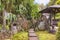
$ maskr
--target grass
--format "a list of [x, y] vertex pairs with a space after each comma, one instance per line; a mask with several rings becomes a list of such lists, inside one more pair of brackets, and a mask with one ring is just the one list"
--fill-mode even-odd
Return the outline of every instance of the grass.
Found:
[[12, 40], [28, 40], [28, 32], [22, 32], [15, 34], [12, 38]]
[[38, 31], [40, 32], [36, 32], [38, 36], [39, 40], [56, 40], [56, 35], [55, 34], [51, 34], [46, 31]]

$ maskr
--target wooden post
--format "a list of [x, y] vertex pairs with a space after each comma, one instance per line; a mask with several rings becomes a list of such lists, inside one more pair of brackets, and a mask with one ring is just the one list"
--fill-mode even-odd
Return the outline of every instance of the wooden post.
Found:
[[55, 15], [57, 14], [54, 14], [54, 21], [55, 19]]
[[51, 12], [50, 14], [50, 27], [51, 25]]

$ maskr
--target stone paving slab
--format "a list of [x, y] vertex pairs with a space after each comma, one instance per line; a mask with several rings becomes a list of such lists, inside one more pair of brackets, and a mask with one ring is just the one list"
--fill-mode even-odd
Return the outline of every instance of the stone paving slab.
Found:
[[38, 36], [34, 33], [29, 33], [29, 37], [35, 37]]
[[30, 29], [29, 32], [34, 32], [34, 30], [32, 29]]
[[34, 33], [34, 31], [29, 31], [29, 33]]

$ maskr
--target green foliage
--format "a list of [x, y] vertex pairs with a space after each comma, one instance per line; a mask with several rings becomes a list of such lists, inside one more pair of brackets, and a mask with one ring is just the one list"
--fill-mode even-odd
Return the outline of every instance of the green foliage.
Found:
[[59, 5], [60, 4], [60, 0], [58, 0], [54, 3], [57, 5]]
[[39, 40], [56, 40], [56, 35], [55, 34], [51, 34], [46, 31], [39, 31], [37, 32], [36, 32], [38, 36]]
[[9, 30], [9, 25], [6, 25], [6, 29]]
[[55, 40], [60, 40], [60, 20], [58, 23], [58, 28], [59, 26], [58, 31], [56, 37], [57, 35], [57, 39]]
[[12, 40], [28, 40], [28, 33], [26, 32], [22, 32], [15, 34], [12, 38]]
[[55, 16], [56, 19], [60, 19], [60, 13], [57, 13]]
[[[12, 14], [9, 14], [8, 18], [7, 16], [6, 19], [8, 22], [8, 26], [12, 21], [13, 20], [14, 21], [16, 17], [15, 15], [14, 17], [14, 13], [16, 15], [21, 15], [21, 16], [30, 20], [34, 18], [35, 19], [39, 18], [40, 14], [38, 12], [40, 11], [38, 9], [39, 5], [38, 4], [34, 4], [34, 0], [1, 0], [1, 2], [0, 0], [1, 4], [0, 8], [4, 8], [3, 11], [5, 10], [7, 12]], [[5, 20], [4, 24], [6, 22]]]
[[31, 14], [32, 18], [36, 19], [37, 18], [40, 16], [38, 12], [39, 12], [38, 8], [38, 4], [34, 4], [32, 7], [32, 11]]
[[48, 6], [55, 5], [55, 4], [57, 0], [50, 0], [50, 2], [46, 5]]
[[[56, 37], [57, 37], [56, 40], [60, 40], [60, 21], [58, 23], [58, 28], [59, 26], [58, 31]], [[54, 3], [57, 5], [60, 5], [60, 0], [58, 0]], [[60, 20], [60, 13], [59, 15], [58, 13], [56, 17], [59, 17]]]
[[[34, 0], [2, 0], [1, 3], [2, 5], [0, 7], [1, 9], [3, 4], [3, 8], [7, 10], [8, 11], [10, 11], [14, 13], [15, 14], [20, 14], [25, 15], [26, 18], [37, 18], [39, 14], [37, 14], [38, 10], [38, 4], [34, 4]], [[10, 5], [10, 6], [9, 7], [9, 5]]]
[[[27, 11], [28, 9], [28, 13], [30, 16], [30, 17], [35, 19], [39, 17], [36, 15], [39, 15], [38, 12], [39, 11], [38, 8], [39, 5], [38, 4], [34, 4], [34, 2], [35, 1], [31, 0], [30, 1], [27, 6], [28, 6], [27, 9], [28, 7]], [[29, 15], [27, 15], [27, 16], [28, 16]]]
[[0, 23], [0, 28], [1, 30], [2, 26]]
[[0, 10], [1, 12], [4, 8], [3, 5], [0, 5]]

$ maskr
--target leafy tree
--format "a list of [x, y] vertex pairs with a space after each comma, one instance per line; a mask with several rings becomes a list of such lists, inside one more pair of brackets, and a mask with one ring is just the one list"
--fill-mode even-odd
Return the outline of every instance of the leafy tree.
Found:
[[[58, 25], [59, 29], [58, 27], [57, 37], [56, 40], [60, 40], [60, 21], [59, 20]], [[60, 0], [58, 0], [54, 3], [57, 5], [60, 5]], [[58, 13], [56, 17], [58, 16], [60, 19], [60, 14], [59, 16], [60, 13]]]
[[59, 26], [58, 31], [56, 37], [57, 37], [56, 40], [60, 40], [60, 20], [58, 23], [58, 28]]
[[57, 0], [50, 0], [50, 2], [46, 5], [49, 6], [50, 6], [55, 4]]
[[60, 4], [60, 0], [58, 0], [54, 3], [57, 5], [59, 5]]
[[[9, 21], [9, 23], [12, 22], [12, 19], [14, 19], [14, 17], [16, 18], [17, 17], [18, 20], [17, 21], [19, 20], [18, 16], [22, 16], [23, 19], [29, 19], [29, 20], [35, 19], [36, 20], [37, 18], [39, 18], [40, 14], [38, 12], [39, 10], [38, 10], [39, 5], [38, 4], [34, 4], [34, 0], [0, 0], [0, 10], [3, 14], [2, 16], [3, 16], [3, 27], [6, 27], [6, 20], [8, 20]], [[8, 19], [5, 18], [5, 14], [12, 13], [11, 15], [9, 14], [10, 16], [7, 17], [10, 17]], [[14, 16], [14, 13], [16, 16]], [[2, 12], [3, 11], [3, 12]], [[11, 17], [11, 18], [10, 18]]]

